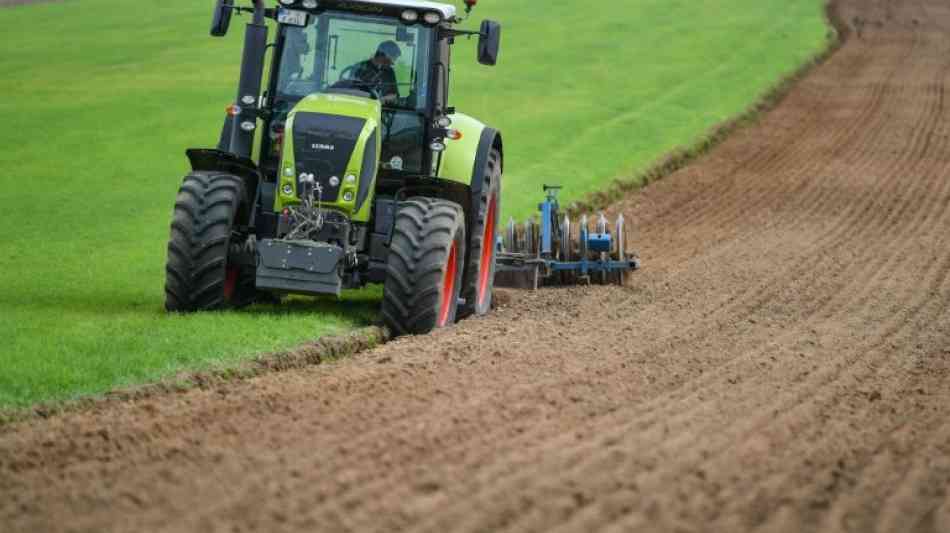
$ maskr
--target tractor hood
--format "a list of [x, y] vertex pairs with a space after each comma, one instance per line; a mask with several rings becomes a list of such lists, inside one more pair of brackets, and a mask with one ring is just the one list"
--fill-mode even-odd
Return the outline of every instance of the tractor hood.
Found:
[[300, 204], [301, 178], [310, 174], [321, 191], [319, 201], [326, 207], [335, 208], [356, 220], [368, 219], [370, 205], [366, 201], [376, 178], [381, 138], [379, 128], [381, 109], [378, 101], [351, 95], [321, 93], [311, 95], [301, 100], [290, 112], [285, 127], [285, 140], [280, 169], [280, 184], [274, 207], [277, 212], [289, 205]]

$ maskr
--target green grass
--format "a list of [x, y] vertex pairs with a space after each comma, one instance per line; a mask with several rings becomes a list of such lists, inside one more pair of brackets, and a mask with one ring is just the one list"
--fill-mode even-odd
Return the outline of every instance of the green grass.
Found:
[[[162, 312], [165, 244], [174, 194], [187, 167], [183, 149], [215, 144], [224, 106], [233, 98], [244, 19], [236, 18], [226, 39], [207, 38], [211, 1], [178, 0], [137, 5], [123, 0], [84, 0], [1, 9], [0, 112], [5, 119], [0, 135], [0, 343], [0, 408], [68, 399], [211, 364], [226, 364], [255, 353], [289, 347], [306, 340], [373, 322], [380, 291], [347, 294], [343, 303], [300, 298], [281, 308], [262, 306], [239, 312], [169, 317]], [[563, 198], [570, 201], [644, 168], [666, 151], [694, 142], [713, 125], [741, 112], [783, 75], [793, 71], [827, 44], [821, 0], [647, 0], [595, 3], [580, 1], [482, 0], [474, 15], [504, 22], [501, 63], [493, 69], [475, 64], [474, 42], [461, 40], [454, 53], [453, 105], [502, 129], [506, 143], [505, 212], [523, 217], [539, 199], [541, 182], [567, 185]]]

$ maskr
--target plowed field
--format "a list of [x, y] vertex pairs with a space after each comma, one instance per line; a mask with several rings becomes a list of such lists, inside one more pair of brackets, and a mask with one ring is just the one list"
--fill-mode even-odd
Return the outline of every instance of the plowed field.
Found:
[[494, 314], [427, 337], [402, 339], [348, 360], [190, 392], [119, 402], [0, 429], [0, 531], [281, 531], [320, 530], [334, 531], [950, 531], [950, 114], [944, 96], [950, 76], [950, 5], [944, 0], [841, 0], [837, 12], [851, 29], [846, 44], [755, 125], [741, 130], [701, 160], [615, 205], [636, 218], [643, 269], [624, 288], [595, 287], [504, 293], [505, 304]]

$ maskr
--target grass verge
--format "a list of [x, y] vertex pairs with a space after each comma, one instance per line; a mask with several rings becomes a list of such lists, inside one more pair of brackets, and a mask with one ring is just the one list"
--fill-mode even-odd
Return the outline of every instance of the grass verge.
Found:
[[326, 336], [286, 351], [263, 354], [235, 363], [215, 366], [199, 371], [192, 370], [161, 378], [148, 384], [131, 386], [112, 390], [105, 395], [84, 397], [70, 401], [55, 401], [37, 404], [29, 408], [0, 408], [0, 428], [35, 417], [47, 418], [71, 410], [85, 409], [111, 402], [119, 402], [145, 398], [157, 395], [184, 392], [194, 388], [210, 389], [230, 382], [252, 378], [269, 372], [292, 370], [351, 356], [375, 347], [389, 339], [389, 332], [383, 328], [372, 326], [337, 335]]

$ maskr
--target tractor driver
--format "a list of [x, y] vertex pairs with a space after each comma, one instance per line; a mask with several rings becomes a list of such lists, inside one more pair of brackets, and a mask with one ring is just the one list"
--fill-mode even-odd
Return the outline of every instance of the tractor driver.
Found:
[[401, 55], [401, 50], [395, 41], [387, 40], [379, 45], [373, 57], [351, 66], [347, 70], [352, 70], [350, 78], [355, 80], [375, 91], [382, 102], [390, 104], [395, 103], [400, 97], [395, 73], [392, 67]]

